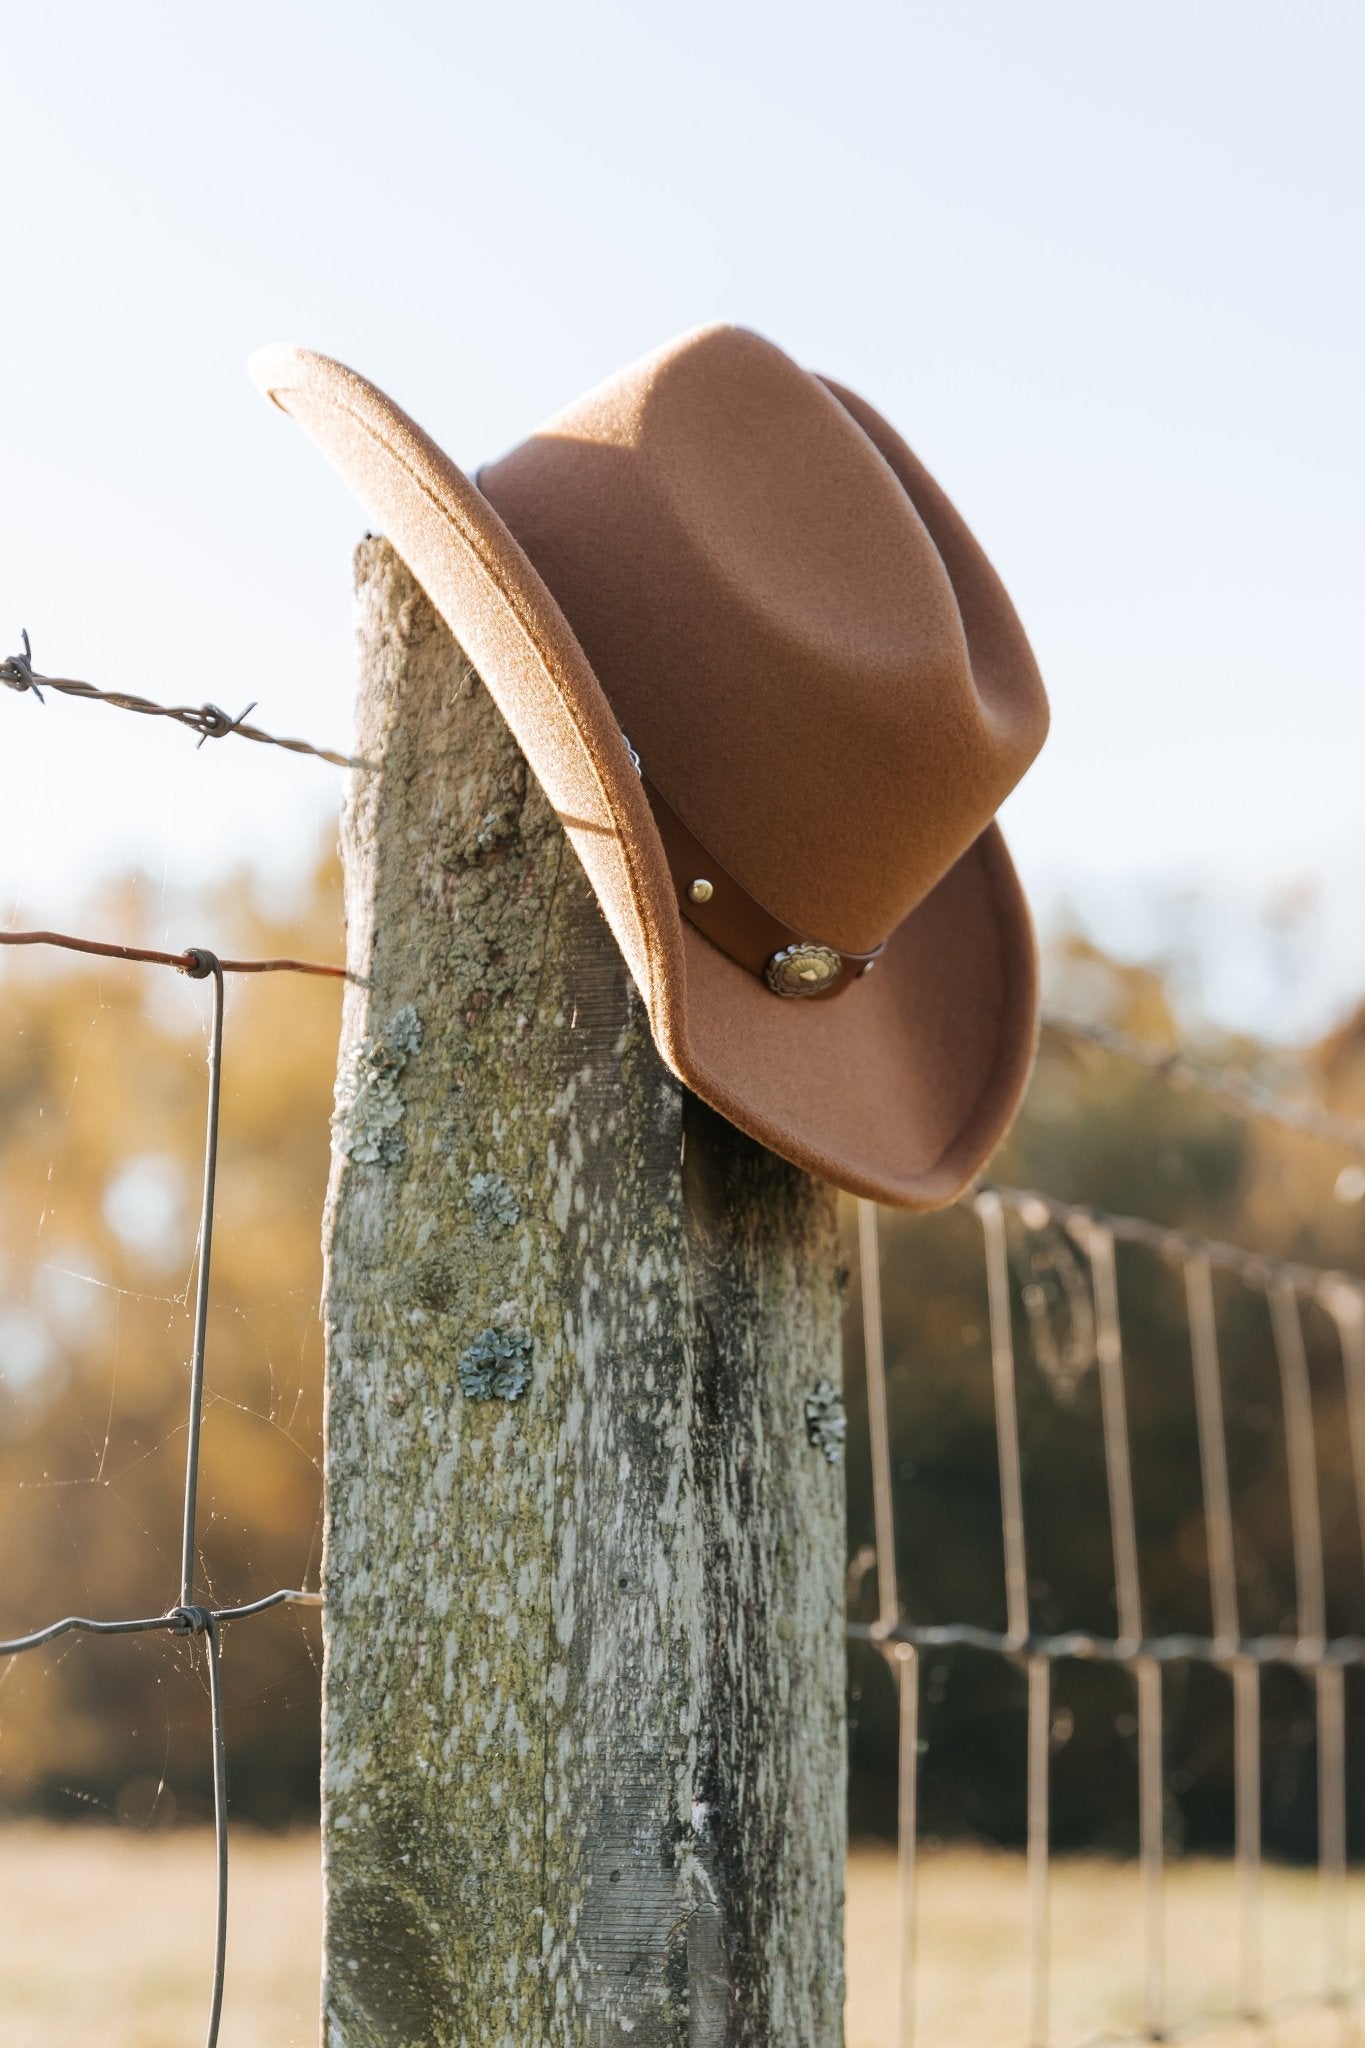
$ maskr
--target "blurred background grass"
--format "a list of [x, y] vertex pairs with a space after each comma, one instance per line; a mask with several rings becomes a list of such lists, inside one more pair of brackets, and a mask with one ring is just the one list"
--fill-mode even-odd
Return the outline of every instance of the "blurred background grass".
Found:
[[[211, 1964], [212, 1844], [207, 1829], [182, 1827], [159, 1834], [28, 1822], [0, 1829], [0, 1923], [6, 1931], [0, 1970], [0, 2041], [17, 2048], [178, 2048], [199, 2037]], [[922, 1859], [919, 1943], [919, 2039], [935, 2048], [1018, 2048], [1027, 2010], [1024, 1869], [1019, 1855], [960, 1847], [932, 1850]], [[267, 1834], [245, 1829], [234, 1843], [233, 1918], [222, 2048], [311, 2048], [317, 2037], [321, 1897], [318, 1836], [306, 1829]], [[1073, 2040], [1138, 2024], [1141, 1992], [1137, 1937], [1137, 1874], [1118, 1862], [1087, 1858], [1059, 1862], [1054, 1879], [1053, 1941], [1056, 2039]], [[848, 1999], [845, 2048], [889, 2048], [896, 1999], [898, 1899], [894, 1857], [867, 1845], [851, 1856], [848, 1877]], [[1176, 2020], [1209, 2001], [1226, 2010], [1235, 2004], [1234, 1896], [1228, 1866], [1201, 1859], [1175, 1872], [1171, 1883], [1170, 1974]], [[1311, 1987], [1320, 1949], [1315, 1880], [1306, 1870], [1270, 1869], [1266, 1879], [1268, 1996], [1290, 1996]], [[1282, 2020], [1272, 2035], [1277, 2048], [1336, 2048], [1343, 2036], [1341, 2015], [1317, 2013]], [[1249, 2048], [1267, 2035], [1230, 2021], [1202, 2036], [1223, 2048]], [[1359, 1913], [1365, 1881], [1356, 1880], [1351, 1901]]]
[[[25, 953], [0, 960], [0, 1545], [0, 1633], [16, 1633], [65, 1613], [158, 1613], [175, 1593], [207, 1015], [202, 990], [164, 973]], [[109, 1641], [69, 1638], [0, 1671], [1, 2042], [88, 2040], [96, 1986], [70, 1924], [91, 1928], [124, 1990], [109, 1994], [98, 2037], [147, 2044], [178, 2037], [180, 2000], [201, 2011], [210, 1920], [208, 1739], [202, 1663], [185, 1644], [157, 1635]], [[336, 985], [279, 976], [231, 985], [202, 1486], [204, 1582], [219, 1603], [318, 1580], [321, 1521], [320, 1224], [339, 1005]], [[1327, 1144], [1230, 1115], [1217, 1102], [1046, 1031], [1029, 1100], [996, 1177], [1329, 1266], [1359, 1267], [1365, 1173]], [[998, 1486], [979, 1227], [967, 1209], [929, 1218], [883, 1215], [884, 1285], [901, 1584], [914, 1620], [1004, 1624]], [[286, 1609], [227, 1631], [224, 1665], [235, 1853], [229, 2042], [311, 2039], [316, 1977], [319, 1630], [316, 1615]], [[1025, 1727], [1022, 1677], [1006, 1662], [962, 1649], [925, 1658], [920, 1821], [929, 1846], [922, 1946], [929, 2011], [957, 1976], [966, 2005], [924, 2038], [989, 2043], [992, 2000], [1017, 2029]], [[1020, 1407], [1035, 1614], [1043, 1628], [1114, 1626], [1091, 1310], [1080, 1260], [1063, 1231], [1013, 1222]], [[1052, 1730], [1054, 1841], [1074, 1971], [1066, 1995], [1107, 1984], [1120, 2006], [1129, 1980], [1107, 1947], [1133, 1935], [1119, 1892], [1136, 1839], [1134, 1713], [1122, 1671], [1072, 1664], [1057, 1669]], [[1119, 1248], [1144, 1587], [1153, 1631], [1210, 1629], [1185, 1304], [1160, 1260]], [[1365, 1112], [1365, 1011], [1302, 1048], [1200, 1033], [1179, 963], [1122, 964], [1074, 931], [1054, 941], [1048, 968], [1053, 1005], [1170, 1044], [1178, 1015], [1204, 1055], [1350, 1115]], [[1294, 1587], [1276, 1363], [1262, 1297], [1221, 1277], [1217, 1284], [1244, 1623], [1249, 1632], [1291, 1628]], [[852, 2047], [886, 2040], [894, 1885], [878, 1842], [894, 1832], [895, 1698], [877, 1653], [855, 1648], [850, 1665]], [[1191, 1860], [1175, 1876], [1177, 1907], [1212, 1913], [1232, 1830], [1230, 1714], [1221, 1673], [1176, 1667], [1167, 1674], [1168, 1849]], [[1317, 1416], [1332, 1630], [1361, 1630], [1365, 1591], [1337, 1350], [1327, 1318], [1305, 1313]], [[300, 902], [266, 904], [245, 877], [183, 905], [182, 933], [227, 951], [338, 957], [340, 881], [329, 860]], [[1312, 1691], [1298, 1674], [1270, 1671], [1264, 1692], [1266, 1854], [1290, 1867], [1316, 1850]], [[852, 1210], [847, 1213], [850, 1603], [869, 1616], [872, 1520]], [[165, 890], [132, 878], [89, 906], [79, 928], [127, 938], [166, 916]], [[1293, 1959], [1312, 1880], [1285, 1868], [1271, 1938]], [[1351, 1783], [1351, 1843], [1365, 1836], [1365, 1783]], [[1365, 1697], [1350, 1675], [1351, 1738], [1364, 1734]], [[1196, 1942], [1210, 1984], [1222, 1967]]]

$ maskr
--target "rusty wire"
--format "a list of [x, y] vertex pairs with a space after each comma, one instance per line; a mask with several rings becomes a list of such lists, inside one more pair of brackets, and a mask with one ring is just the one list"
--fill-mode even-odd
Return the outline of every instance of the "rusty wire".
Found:
[[0, 660], [0, 683], [17, 692], [31, 694], [42, 704], [45, 689], [87, 701], [95, 701], [146, 716], [165, 718], [181, 723], [199, 735], [199, 743], [235, 735], [294, 753], [313, 756], [340, 767], [368, 767], [369, 763], [300, 739], [278, 737], [245, 722], [249, 713], [257, 707], [254, 699], [235, 718], [210, 701], [199, 705], [168, 706], [134, 693], [105, 690], [87, 682], [42, 674], [34, 669], [28, 632], [22, 632], [23, 652]]
[[[895, 2039], [908, 2048], [914, 2037], [920, 1662], [923, 1652], [961, 1644], [1017, 1662], [1028, 1677], [1028, 1867], [1031, 1973], [1029, 2040], [1037, 2048], [1050, 2041], [1048, 1728], [1053, 1664], [1070, 1658], [1120, 1665], [1132, 1674], [1138, 1711], [1140, 1859], [1143, 1881], [1144, 2033], [1092, 2036], [1116, 2044], [1199, 2030], [1233, 2016], [1207, 2013], [1172, 2028], [1165, 2003], [1160, 1672], [1174, 1663], [1205, 1663], [1226, 1672], [1232, 1685], [1237, 1803], [1236, 1865], [1242, 1901], [1239, 1966], [1240, 2016], [1262, 2026], [1293, 2011], [1345, 2007], [1350, 1999], [1339, 1927], [1345, 1854], [1341, 1687], [1345, 1670], [1365, 1666], [1365, 1636], [1326, 1637], [1320, 1618], [1320, 1510], [1312, 1481], [1309, 1392], [1301, 1366], [1300, 1299], [1316, 1299], [1336, 1321], [1354, 1391], [1352, 1434], [1359, 1511], [1365, 1532], [1365, 1282], [1047, 1195], [983, 1182], [968, 1196], [985, 1232], [1007, 1607], [1004, 1631], [963, 1623], [918, 1626], [905, 1612], [898, 1583], [875, 1206], [858, 1204], [876, 1524], [878, 1619], [848, 1626], [849, 1637], [877, 1645], [893, 1670], [900, 1710], [899, 1851], [903, 1924]], [[1118, 1625], [1112, 1637], [1081, 1630], [1041, 1631], [1031, 1626], [1005, 1224], [1007, 1212], [1030, 1228], [1056, 1223], [1076, 1241], [1089, 1261], [1105, 1396], [1105, 1459], [1117, 1571]], [[1116, 1243], [1141, 1244], [1177, 1266], [1186, 1277], [1209, 1552], [1214, 1633], [1150, 1635], [1144, 1627], [1126, 1426], [1123, 1351], [1113, 1262]], [[103, 1635], [162, 1632], [205, 1639], [212, 1752], [216, 1873], [215, 1943], [205, 2048], [216, 2048], [222, 2013], [228, 1919], [228, 1792], [221, 1666], [223, 1625], [290, 1604], [320, 1608], [322, 1593], [285, 1587], [252, 1602], [214, 1607], [195, 1600], [196, 1527], [223, 1040], [223, 975], [283, 971], [344, 979], [345, 967], [296, 959], [226, 960], [195, 946], [177, 954], [46, 931], [0, 932], [0, 945], [40, 945], [171, 969], [213, 983], [202, 1209], [196, 1276], [179, 1591], [166, 1613], [136, 1619], [70, 1615], [0, 1644], [6, 1659], [78, 1632]], [[1238, 1623], [1210, 1272], [1227, 1270], [1267, 1296], [1299, 1478], [1292, 1536], [1301, 1605], [1295, 1635], [1243, 1636]], [[1320, 1846], [1328, 1978], [1319, 1994], [1268, 2001], [1260, 1996], [1259, 1674], [1275, 1664], [1311, 1673], [1318, 1691]], [[1234, 1111], [1365, 1156], [1365, 1123], [1275, 1095], [1247, 1075], [1100, 1025], [1050, 1013], [1042, 1021], [1053, 1037], [1134, 1062], [1168, 1085], [1214, 1095]], [[44, 689], [183, 724], [204, 740], [234, 734], [346, 768], [373, 765], [302, 740], [277, 738], [245, 722], [254, 702], [234, 718], [215, 705], [175, 706], [35, 671], [27, 632], [23, 652], [0, 663], [0, 684], [43, 701]]]
[[[179, 1582], [173, 1603], [164, 1614], [139, 1618], [97, 1618], [72, 1615], [0, 1643], [0, 1657], [11, 1657], [43, 1646], [73, 1632], [115, 1636], [159, 1631], [205, 1639], [209, 1697], [216, 1867], [214, 1955], [205, 2048], [216, 2048], [220, 2029], [226, 1965], [229, 1857], [225, 1714], [221, 1675], [222, 1623], [251, 1617], [285, 1604], [320, 1607], [322, 1594], [288, 1587], [248, 1603], [215, 1608], [196, 1600], [197, 1502], [209, 1312], [209, 1291], [216, 1181], [223, 1045], [225, 963], [207, 948], [191, 948], [179, 956], [123, 948], [109, 948], [47, 934], [24, 934], [19, 942], [64, 944], [170, 966], [192, 978], [212, 980], [213, 996], [207, 1067], [207, 1093], [202, 1206], [198, 1243], [188, 1406], [187, 1450], [182, 1505], [182, 1538]], [[296, 963], [272, 962], [244, 966], [287, 968]]]
[[[189, 948], [178, 954], [79, 937], [45, 930], [0, 932], [0, 945], [17, 947], [39, 945], [125, 961], [169, 966], [193, 978], [201, 978], [201, 949]], [[222, 973], [288, 972], [321, 977], [348, 979], [348, 971], [344, 966], [283, 957], [257, 960], [219, 960], [217, 966]]]
[[[1365, 1158], [1365, 1122], [1336, 1114], [1318, 1106], [1291, 1101], [1238, 1070], [1217, 1066], [1178, 1047], [1160, 1047], [1104, 1024], [1046, 1011], [1042, 1019], [1043, 1030], [1076, 1046], [1097, 1049], [1140, 1065], [1173, 1085], [1215, 1095], [1246, 1116], [1315, 1137]], [[168, 706], [134, 693], [105, 690], [87, 682], [42, 674], [34, 669], [29, 634], [24, 630], [23, 651], [0, 661], [0, 683], [19, 693], [33, 694], [41, 704], [45, 690], [181, 723], [199, 735], [199, 743], [236, 734], [253, 741], [312, 756], [341, 767], [371, 768], [376, 764], [301, 740], [277, 737], [244, 722], [256, 705], [254, 699], [235, 718], [210, 701], [197, 706]], [[225, 971], [262, 971], [279, 963], [223, 963]], [[124, 958], [161, 957], [130, 952]], [[299, 963], [281, 963], [297, 970]]]
[[[917, 1625], [905, 1612], [898, 1583], [875, 1208], [860, 1203], [859, 1223], [870, 1411], [883, 1419], [872, 1444], [877, 1512], [878, 1619], [848, 1626], [849, 1637], [877, 1645], [891, 1666], [900, 1702], [900, 1842], [902, 1933], [895, 2040], [908, 2048], [915, 2037], [915, 1928], [918, 1885], [917, 1796], [921, 1662], [925, 1652], [963, 1645], [1021, 1664], [1028, 1677], [1029, 2042], [1038, 2048], [1051, 2041], [1050, 1878], [1048, 1735], [1052, 1668], [1064, 1659], [1116, 1664], [1133, 1677], [1139, 1724], [1144, 1973], [1144, 2032], [1091, 2035], [1085, 2048], [1198, 2032], [1235, 2015], [1205, 2012], [1171, 2026], [1164, 1962], [1165, 1870], [1162, 1838], [1161, 1671], [1175, 1664], [1201, 1663], [1225, 1672], [1233, 1688], [1237, 1792], [1237, 1878], [1242, 1904], [1239, 1966], [1240, 2016], [1264, 2027], [1296, 2011], [1345, 2009], [1351, 1998], [1340, 1934], [1345, 1858], [1342, 1674], [1365, 1666], [1365, 1636], [1325, 1637], [1320, 1614], [1320, 1505], [1306, 1475], [1311, 1411], [1300, 1359], [1299, 1300], [1317, 1300], [1338, 1323], [1346, 1365], [1365, 1362], [1365, 1281], [1042, 1193], [981, 1183], [969, 1198], [985, 1230], [1008, 1615], [1004, 1631], [963, 1623]], [[1118, 1628], [1112, 1637], [1083, 1630], [1040, 1631], [1031, 1625], [1004, 1220], [1009, 1213], [1031, 1230], [1053, 1223], [1066, 1230], [1089, 1260], [1106, 1379], [1106, 1467], [1118, 1571]], [[1143, 1621], [1124, 1408], [1124, 1361], [1113, 1259], [1117, 1242], [1146, 1246], [1185, 1272], [1189, 1305], [1215, 1633], [1149, 1635]], [[211, 1607], [195, 1600], [195, 1532], [222, 1054], [224, 972], [273, 969], [340, 974], [343, 970], [287, 961], [230, 963], [199, 947], [174, 955], [43, 933], [0, 935], [13, 943], [46, 943], [162, 965], [215, 984], [208, 1071], [203, 1210], [197, 1266], [180, 1581], [176, 1602], [162, 1615], [105, 1619], [72, 1615], [0, 1644], [0, 1657], [14, 1656], [78, 1631], [104, 1636], [157, 1631], [205, 1639], [211, 1727], [217, 1875], [214, 1956], [206, 2048], [215, 2048], [221, 2023], [228, 1923], [228, 1797], [221, 1665], [223, 1625], [288, 1603], [320, 1607], [322, 1594], [288, 1587], [246, 1604]], [[1267, 1296], [1285, 1399], [1285, 1424], [1303, 1468], [1292, 1539], [1301, 1603], [1294, 1635], [1246, 1636], [1238, 1628], [1224, 1431], [1209, 1273], [1223, 1269]], [[1320, 1735], [1320, 1858], [1327, 1977], [1319, 1994], [1265, 2000], [1261, 1994], [1258, 1682], [1263, 1669], [1279, 1664], [1311, 1674], [1317, 1691]], [[1365, 1516], [1365, 1432], [1360, 1432], [1355, 1472]]]

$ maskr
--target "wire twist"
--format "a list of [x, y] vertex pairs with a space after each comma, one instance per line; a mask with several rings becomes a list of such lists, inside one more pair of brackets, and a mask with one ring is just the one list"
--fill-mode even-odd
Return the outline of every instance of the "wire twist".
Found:
[[187, 1451], [183, 1492], [179, 1599], [162, 1616], [102, 1619], [72, 1615], [0, 1644], [0, 1657], [10, 1657], [42, 1647], [69, 1633], [130, 1634], [163, 1630], [183, 1638], [205, 1639], [210, 1709], [216, 1868], [215, 1941], [205, 2048], [216, 2048], [220, 2028], [226, 1964], [229, 1856], [225, 1713], [221, 1674], [221, 1621], [257, 1615], [285, 1603], [320, 1605], [322, 1596], [286, 1589], [231, 1609], [215, 1609], [195, 1600], [198, 1480], [204, 1406], [210, 1271], [215, 1203], [224, 1024], [224, 964], [208, 948], [190, 947], [180, 956], [143, 953], [78, 941], [65, 942], [56, 934], [7, 935], [11, 941], [72, 943], [82, 950], [108, 951], [172, 965], [192, 978], [212, 981], [213, 995], [209, 1044], [202, 1212], [199, 1233], [188, 1407]]
[[88, 682], [38, 673], [33, 666], [31, 644], [27, 631], [22, 631], [23, 651], [0, 661], [0, 683], [20, 694], [32, 694], [40, 704], [45, 702], [44, 689], [148, 716], [166, 718], [182, 724], [199, 735], [199, 747], [208, 739], [221, 739], [233, 734], [256, 742], [319, 758], [339, 767], [367, 767], [372, 764], [297, 738], [280, 738], [245, 722], [257, 701], [253, 700], [235, 717], [211, 702], [195, 705], [167, 706], [135, 693], [103, 690]]
[[[170, 967], [192, 979], [204, 979], [213, 971], [208, 963], [216, 957], [199, 948], [190, 948], [178, 954], [79, 937], [45, 930], [0, 932], [0, 946], [23, 946], [42, 945], [96, 956]], [[289, 972], [341, 979], [350, 978], [344, 966], [283, 957], [253, 960], [218, 960], [217, 965], [223, 973]]]

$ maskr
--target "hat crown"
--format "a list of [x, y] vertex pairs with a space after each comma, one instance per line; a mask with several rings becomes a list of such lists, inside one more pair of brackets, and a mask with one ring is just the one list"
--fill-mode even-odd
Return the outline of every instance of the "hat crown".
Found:
[[997, 577], [956, 513], [898, 437], [862, 402], [800, 369], [777, 348], [744, 329], [719, 326], [684, 337], [596, 388], [479, 476], [479, 485], [554, 595], [652, 781], [732, 876], [779, 918], [813, 938], [854, 953], [875, 948], [922, 900], [981, 832], [1042, 743], [1048, 720], [1042, 686], [1021, 626]]
[[[674, 1073], [721, 1114], [798, 1165], [865, 1196], [921, 1208], [952, 1200], [979, 1169], [1016, 1110], [1031, 1064], [1036, 1022], [1036, 954], [1027, 907], [992, 811], [1044, 737], [1047, 704], [1008, 597], [953, 508], [885, 420], [852, 393], [807, 376], [757, 337], [724, 328], [686, 337], [591, 394], [474, 483], [383, 392], [333, 359], [293, 348], [258, 353], [252, 374], [340, 468], [426, 589], [504, 714], [570, 837], [647, 1007], [657, 1048]], [[841, 986], [810, 1002], [802, 965], [833, 970], [841, 954]], [[847, 971], [885, 938], [873, 975]], [[622, 729], [638, 744], [650, 781], [637, 777]]]

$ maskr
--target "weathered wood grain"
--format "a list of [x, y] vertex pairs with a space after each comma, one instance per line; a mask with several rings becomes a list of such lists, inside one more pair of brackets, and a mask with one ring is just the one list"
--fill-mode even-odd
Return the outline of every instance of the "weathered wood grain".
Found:
[[804, 1404], [818, 1382], [840, 1377], [832, 1195], [741, 1136], [683, 1092], [655, 1055], [642, 1007], [570, 848], [482, 685], [386, 543], [367, 540], [358, 556], [361, 692], [358, 752], [380, 767], [356, 778], [343, 826], [352, 986], [345, 1011], [328, 1235], [327, 1645], [325, 1686], [326, 2026], [328, 2048], [701, 2048], [836, 2048], [841, 2039], [843, 1837], [842, 1470], [809, 1441]]

